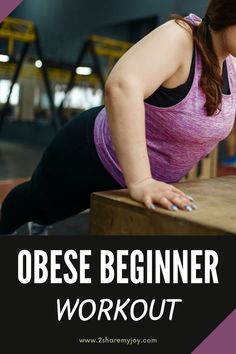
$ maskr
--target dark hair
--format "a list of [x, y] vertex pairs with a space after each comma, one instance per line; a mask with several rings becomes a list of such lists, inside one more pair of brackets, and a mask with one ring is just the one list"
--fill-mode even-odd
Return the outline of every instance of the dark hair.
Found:
[[209, 27], [217, 32], [236, 24], [236, 0], [211, 0], [207, 9], [206, 14], [201, 23], [196, 26], [191, 23], [181, 16], [177, 15], [172, 15], [171, 18], [175, 20], [179, 25], [183, 25], [183, 22], [188, 24], [191, 28], [194, 42], [200, 52], [202, 59], [203, 67], [200, 85], [206, 96], [205, 108], [208, 116], [212, 116], [219, 110], [222, 108], [222, 96], [223, 80], [220, 73], [220, 65], [214, 49], [211, 35]]

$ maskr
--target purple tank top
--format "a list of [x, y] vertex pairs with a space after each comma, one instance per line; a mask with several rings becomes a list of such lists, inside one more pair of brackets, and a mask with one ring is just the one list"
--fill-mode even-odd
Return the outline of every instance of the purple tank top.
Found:
[[[230, 90], [230, 95], [223, 94], [222, 101], [222, 108], [221, 112], [212, 116], [207, 116], [204, 106], [206, 99], [205, 95], [199, 85], [202, 71], [202, 63], [200, 54], [196, 47], [195, 54], [195, 70], [194, 77], [190, 91], [182, 101], [170, 107], [161, 108], [144, 102], [145, 110], [145, 120], [147, 149], [150, 162], [152, 176], [154, 179], [168, 183], [173, 183], [177, 182], [188, 173], [195, 164], [206, 156], [219, 142], [227, 137], [232, 129], [234, 124], [236, 109], [236, 73], [230, 54], [227, 58], [226, 61]], [[97, 152], [104, 167], [122, 187], [127, 187], [125, 182], [116, 154], [111, 138], [107, 119], [106, 106], [99, 113], [95, 120], [94, 135], [94, 140]], [[199, 17], [191, 13], [187, 19], [197, 26], [201, 20]], [[132, 139], [132, 132], [129, 137]]]

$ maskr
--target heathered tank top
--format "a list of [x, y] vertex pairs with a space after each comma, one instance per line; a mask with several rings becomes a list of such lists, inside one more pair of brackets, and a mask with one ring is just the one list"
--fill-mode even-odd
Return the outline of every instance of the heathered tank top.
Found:
[[[205, 157], [219, 142], [227, 137], [232, 129], [234, 124], [236, 109], [236, 72], [230, 54], [226, 60], [230, 91], [230, 95], [222, 94], [222, 110], [218, 113], [208, 117], [204, 107], [206, 99], [205, 95], [200, 86], [200, 80], [202, 72], [202, 61], [199, 51], [195, 47], [195, 65], [194, 76], [191, 88], [185, 97], [178, 103], [170, 107], [158, 107], [144, 102], [145, 112], [146, 139], [148, 155], [150, 162], [152, 176], [154, 179], [168, 183], [176, 183], [190, 171], [194, 164]], [[123, 187], [127, 187], [118, 161], [114, 146], [112, 142], [107, 119], [106, 106], [99, 113], [95, 120], [94, 135], [94, 140], [97, 152], [103, 165], [118, 183]], [[191, 14], [186, 18], [197, 26], [201, 20], [198, 16]], [[132, 139], [132, 131], [129, 138]]]

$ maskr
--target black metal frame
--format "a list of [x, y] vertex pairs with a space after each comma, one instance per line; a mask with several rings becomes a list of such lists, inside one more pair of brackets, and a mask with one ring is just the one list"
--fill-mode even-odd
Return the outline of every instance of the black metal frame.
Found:
[[64, 104], [67, 94], [71, 91], [75, 84], [76, 72], [76, 68], [80, 66], [85, 55], [88, 51], [91, 51], [92, 56], [94, 64], [94, 67], [98, 75], [99, 79], [101, 83], [102, 90], [104, 90], [105, 83], [105, 79], [102, 72], [102, 68], [99, 59], [98, 55], [96, 53], [95, 46], [94, 42], [90, 39], [88, 39], [84, 44], [81, 49], [78, 56], [77, 60], [73, 66], [71, 76], [68, 82], [67, 87], [65, 91], [65, 95], [58, 109], [58, 115], [61, 117]]
[[51, 115], [52, 119], [52, 123], [54, 126], [56, 132], [61, 128], [61, 124], [55, 106], [51, 87], [48, 74], [48, 71], [42, 49], [37, 29], [35, 26], [35, 32], [36, 38], [35, 42], [26, 42], [23, 47], [20, 58], [16, 66], [16, 69], [12, 79], [11, 85], [7, 100], [0, 114], [0, 131], [1, 131], [4, 121], [6, 115], [9, 108], [10, 100], [13, 88], [20, 74], [21, 69], [26, 55], [29, 49], [31, 43], [35, 43], [36, 50], [38, 57], [38, 59], [42, 61], [43, 65], [42, 66], [42, 73], [47, 95], [49, 99]]

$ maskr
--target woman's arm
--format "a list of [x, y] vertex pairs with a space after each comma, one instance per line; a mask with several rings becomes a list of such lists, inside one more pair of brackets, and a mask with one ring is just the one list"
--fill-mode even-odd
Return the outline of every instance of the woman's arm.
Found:
[[[165, 199], [162, 201], [156, 199], [157, 191], [157, 187], [165, 187], [168, 197], [184, 196], [183, 193], [173, 187], [160, 182], [159, 185], [153, 183], [147, 151], [145, 132], [145, 120], [144, 99], [152, 94], [161, 84], [169, 79], [180, 70], [183, 63], [185, 50], [189, 45], [190, 37], [186, 31], [172, 21], [171, 21], [154, 30], [126, 52], [113, 68], [106, 82], [105, 89], [105, 102], [112, 139], [123, 174], [129, 190], [134, 199], [142, 201], [147, 205], [156, 201], [168, 208], [173, 204]], [[137, 186], [142, 191], [139, 198], [134, 191]], [[180, 203], [176, 199], [176, 204], [181, 207]], [[149, 187], [151, 181], [151, 191]], [[183, 200], [185, 205], [187, 200]]]

